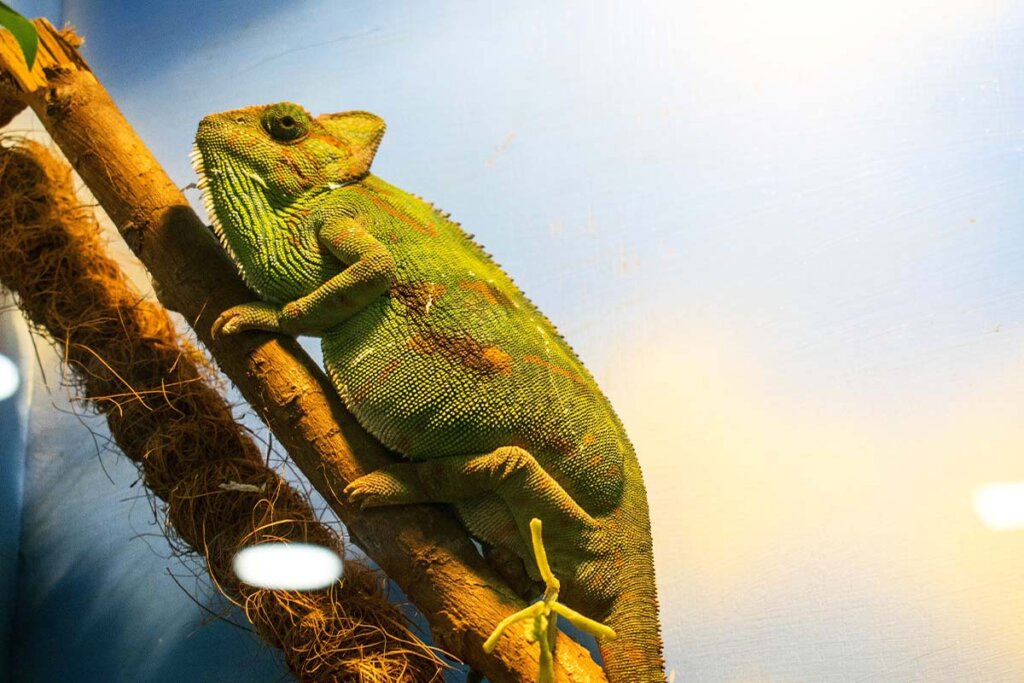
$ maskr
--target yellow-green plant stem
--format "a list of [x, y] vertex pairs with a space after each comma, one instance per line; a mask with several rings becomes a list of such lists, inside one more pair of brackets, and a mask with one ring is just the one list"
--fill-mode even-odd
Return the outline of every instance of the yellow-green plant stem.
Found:
[[530, 525], [533, 548], [539, 572], [547, 587], [543, 599], [501, 621], [482, 647], [486, 653], [492, 652], [504, 631], [515, 622], [530, 620], [525, 637], [530, 642], [540, 642], [540, 658], [539, 683], [554, 683], [553, 649], [557, 632], [557, 619], [559, 615], [563, 616], [578, 629], [599, 638], [614, 638], [616, 634], [612, 628], [593, 620], [558, 602], [560, 583], [551, 571], [542, 539], [542, 523], [540, 519], [532, 518]]

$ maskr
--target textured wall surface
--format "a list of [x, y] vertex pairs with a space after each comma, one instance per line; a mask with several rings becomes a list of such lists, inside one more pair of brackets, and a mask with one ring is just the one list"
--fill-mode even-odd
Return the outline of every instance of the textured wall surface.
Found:
[[[195, 180], [186, 159], [197, 120], [211, 111], [290, 98], [317, 112], [368, 108], [390, 123], [374, 171], [450, 211], [488, 248], [567, 336], [610, 394], [637, 445], [650, 490], [669, 667], [684, 681], [1020, 681], [1023, 677], [1024, 534], [986, 529], [971, 507], [974, 490], [986, 482], [1024, 479], [1023, 269], [1024, 48], [1022, 7], [1002, 0], [605, 2], [431, 3], [297, 1], [131, 2], [65, 1], [61, 12], [87, 39], [84, 53], [137, 129], [181, 186]], [[90, 554], [91, 572], [106, 572], [114, 552], [132, 567], [163, 552], [125, 534], [97, 546], [71, 511], [57, 527], [74, 538], [53, 562]], [[63, 481], [62, 505], [91, 506], [93, 490], [128, 498], [94, 472], [57, 474], [30, 456], [28, 474], [49, 487]], [[55, 433], [31, 438], [83, 440], [75, 419], [54, 412], [43, 394], [33, 408]], [[26, 491], [26, 528], [43, 521], [45, 487]], [[128, 643], [96, 633], [93, 648], [137, 656]], [[151, 601], [180, 591], [154, 571]], [[184, 661], [190, 641], [172, 643], [166, 669]]]

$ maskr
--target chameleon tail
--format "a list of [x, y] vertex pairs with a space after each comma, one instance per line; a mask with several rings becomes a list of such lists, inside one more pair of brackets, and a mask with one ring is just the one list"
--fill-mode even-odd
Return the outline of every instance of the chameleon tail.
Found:
[[617, 635], [615, 639], [599, 639], [599, 646], [609, 683], [664, 683], [665, 676], [648, 507], [638, 464], [631, 458], [627, 463], [626, 489], [624, 493], [622, 512], [624, 527], [621, 542], [621, 555], [613, 561], [617, 594], [602, 622], [614, 629]]
[[653, 572], [649, 572], [647, 585], [638, 585], [624, 594], [623, 599], [614, 604], [604, 623], [614, 629], [617, 635], [614, 639], [599, 639], [599, 645], [604, 667], [609, 683], [664, 683], [665, 679], [662, 645], [658, 616], [658, 603], [653, 587], [654, 581]]

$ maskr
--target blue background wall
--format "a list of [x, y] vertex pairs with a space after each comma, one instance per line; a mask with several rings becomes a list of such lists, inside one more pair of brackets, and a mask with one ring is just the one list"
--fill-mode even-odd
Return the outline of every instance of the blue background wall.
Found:
[[[1024, 479], [1021, 350], [1024, 307], [1022, 160], [1024, 145], [1022, 7], [996, 0], [810, 1], [425, 3], [363, 2], [66, 2], [38, 6], [73, 23], [87, 39], [84, 54], [137, 129], [182, 187], [195, 180], [186, 160], [197, 120], [208, 112], [290, 98], [317, 112], [364, 108], [384, 115], [390, 126], [374, 171], [449, 210], [480, 239], [571, 340], [618, 407], [641, 454], [650, 492], [669, 666], [685, 681], [1019, 680], [1024, 676], [1022, 535], [986, 529], [971, 507], [975, 489], [988, 481]], [[34, 397], [25, 503], [17, 669], [26, 681], [58, 671], [51, 645], [57, 642], [97, 680], [128, 680], [143, 667], [152, 680], [181, 680], [180, 666], [226, 681], [233, 664], [239, 680], [274, 680], [271, 658], [214, 624], [198, 627], [199, 613], [165, 575], [159, 543], [131, 537], [150, 523], [148, 507], [124, 486], [133, 479], [114, 455], [102, 456], [117, 485], [107, 482], [77, 422], [51, 408], [63, 394], [55, 388]], [[63, 587], [78, 598], [76, 611], [48, 612]]]
[[[13, 380], [18, 386], [15, 393], [0, 399], [0, 486], [0, 663], [5, 674], [11, 657], [11, 645], [16, 626], [15, 611], [18, 603], [17, 584], [18, 580], [25, 470], [25, 453], [29, 404], [29, 390], [19, 378], [31, 374], [23, 331], [11, 315], [0, 315], [0, 355], [14, 360], [18, 375]], [[12, 303], [6, 295], [0, 293], [0, 307]], [[11, 386], [12, 379], [8, 376], [0, 380], [0, 385]]]

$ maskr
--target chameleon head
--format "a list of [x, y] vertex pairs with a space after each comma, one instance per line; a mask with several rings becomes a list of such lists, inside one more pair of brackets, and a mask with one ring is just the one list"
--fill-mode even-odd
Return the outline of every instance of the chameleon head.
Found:
[[299, 105], [287, 101], [275, 104], [251, 107], [209, 115], [200, 122], [196, 138], [196, 149], [193, 159], [197, 171], [206, 183], [228, 183], [236, 189], [254, 183], [263, 188], [272, 199], [285, 203], [310, 191], [320, 191], [358, 180], [367, 174], [385, 129], [384, 121], [373, 114], [358, 111], [329, 114], [314, 118]]

